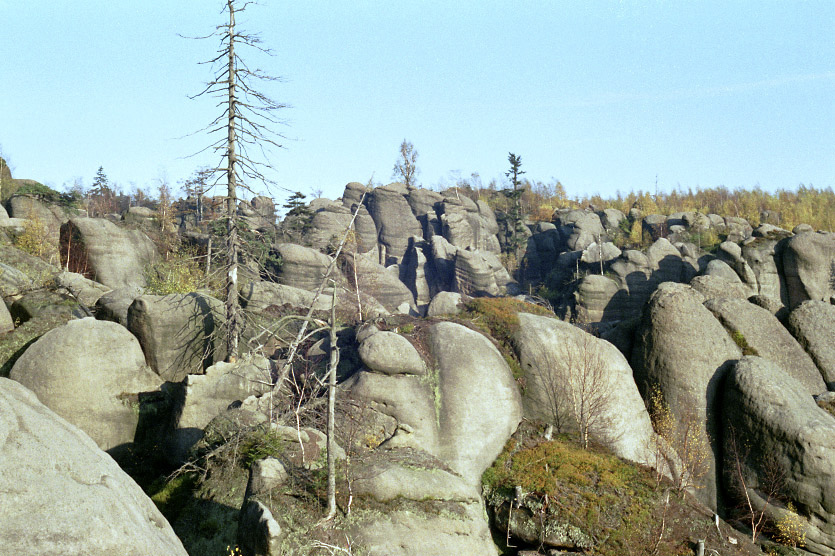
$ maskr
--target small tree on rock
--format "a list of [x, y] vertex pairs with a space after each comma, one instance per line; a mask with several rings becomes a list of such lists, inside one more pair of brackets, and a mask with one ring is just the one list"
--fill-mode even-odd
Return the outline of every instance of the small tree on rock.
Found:
[[411, 187], [417, 185], [416, 181], [416, 177], [419, 172], [416, 165], [416, 161], [418, 156], [418, 152], [414, 147], [412, 143], [404, 139], [400, 146], [400, 157], [394, 165], [393, 174], [393, 178], [403, 182], [407, 187]]

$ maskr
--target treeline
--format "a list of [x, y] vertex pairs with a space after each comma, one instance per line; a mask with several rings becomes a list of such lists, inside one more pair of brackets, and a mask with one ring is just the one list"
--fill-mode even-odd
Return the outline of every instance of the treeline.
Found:
[[[693, 211], [745, 218], [754, 226], [765, 222], [790, 230], [798, 224], [805, 223], [819, 230], [833, 230], [835, 210], [835, 193], [831, 187], [818, 188], [801, 184], [795, 190], [781, 189], [771, 192], [758, 187], [751, 189], [738, 188], [733, 190], [723, 186], [652, 193], [640, 190], [627, 193], [618, 192], [612, 197], [605, 197], [598, 194], [570, 196], [559, 181], [546, 182], [523, 180], [521, 186], [524, 190], [521, 196], [521, 209], [532, 221], [550, 221], [555, 210], [566, 208], [585, 208], [592, 207], [596, 210], [615, 208], [626, 214], [634, 207], [640, 209], [644, 215], [656, 213], [667, 215], [678, 212]], [[473, 187], [472, 180], [460, 180], [458, 188], [474, 200], [482, 199], [495, 209], [506, 211], [510, 208], [508, 200], [494, 180], [485, 187], [477, 182], [477, 187]]]

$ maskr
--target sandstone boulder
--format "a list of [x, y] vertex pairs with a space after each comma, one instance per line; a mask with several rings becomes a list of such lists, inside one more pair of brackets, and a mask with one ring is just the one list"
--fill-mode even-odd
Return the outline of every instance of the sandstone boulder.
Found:
[[182, 382], [172, 386], [168, 391], [173, 401], [173, 428], [165, 440], [166, 456], [172, 464], [180, 465], [185, 461], [190, 449], [202, 438], [205, 427], [216, 417], [224, 412], [233, 402], [244, 400], [250, 396], [258, 396], [268, 391], [271, 380], [271, 366], [269, 360], [262, 357], [252, 357], [243, 359], [235, 363], [218, 362], [207, 369], [204, 374], [191, 374], [185, 377]]
[[833, 342], [833, 331], [835, 331], [835, 306], [827, 302], [810, 300], [802, 303], [789, 314], [788, 321], [788, 328], [797, 340], [811, 357], [820, 371], [829, 390], [835, 391], [835, 342]]
[[15, 329], [14, 321], [5, 303], [4, 304], [0, 298], [0, 335]]
[[275, 246], [275, 250], [282, 260], [280, 271], [278, 275], [278, 281], [282, 284], [314, 292], [319, 286], [331, 261], [330, 257], [314, 249], [291, 243], [282, 243]]
[[463, 298], [460, 293], [443, 291], [435, 295], [428, 307], [427, 316], [432, 317], [443, 315], [454, 315], [460, 313], [462, 309], [458, 306], [462, 303]]
[[574, 294], [575, 298], [575, 305], [579, 314], [590, 323], [600, 322], [606, 320], [623, 320], [629, 313], [619, 301], [622, 296], [618, 295], [621, 290], [616, 282], [609, 277], [597, 274], [591, 274], [584, 277], [580, 282]]
[[88, 556], [165, 554], [175, 556], [186, 556], [186, 551], [166, 520], [134, 481], [82, 431], [40, 403], [34, 394], [16, 382], [0, 377], [0, 466], [15, 472], [0, 474], [0, 543], [10, 554]]
[[[357, 373], [345, 383], [346, 395], [361, 402], [372, 410], [394, 418], [397, 426], [385, 440], [383, 447], [411, 448], [425, 451], [440, 459], [469, 483], [476, 484], [484, 470], [498, 454], [522, 417], [518, 390], [506, 362], [492, 343], [483, 336], [457, 324], [441, 321], [430, 328], [430, 350], [438, 370], [428, 378], [419, 375], [366, 372]], [[379, 332], [367, 338], [363, 343], [371, 341]]]
[[370, 371], [390, 375], [402, 374], [409, 375], [423, 375], [426, 371], [426, 367], [420, 355], [410, 342], [405, 337], [393, 332], [382, 331], [373, 335], [359, 345], [359, 357]]
[[405, 195], [405, 188], [398, 188], [396, 183], [387, 186], [375, 188], [366, 199], [366, 205], [378, 232], [378, 241], [384, 254], [381, 258], [386, 264], [399, 263], [406, 251], [409, 238], [413, 236], [422, 236], [422, 226], [413, 213]]
[[642, 392], [649, 392], [655, 385], [660, 389], [678, 424], [690, 422], [709, 438], [713, 439], [709, 471], [701, 480], [702, 488], [696, 491], [697, 498], [708, 506], [715, 509], [718, 503], [718, 428], [716, 408], [718, 390], [729, 365], [741, 356], [741, 350], [730, 338], [720, 322], [703, 306], [704, 296], [684, 284], [665, 283], [660, 285], [645, 308], [636, 335], [631, 361], [636, 381]]
[[223, 303], [209, 296], [197, 293], [184, 294], [171, 294], [166, 296], [144, 295], [137, 297], [128, 308], [127, 327], [136, 337], [141, 345], [149, 366], [164, 380], [177, 382], [189, 374], [201, 373], [209, 366], [225, 357], [223, 325], [226, 318]]
[[[729, 280], [717, 274], [707, 274], [695, 277], [689, 282], [690, 287], [703, 295], [706, 300], [717, 298], [730, 297], [740, 299], [746, 299], [750, 296], [750, 291], [746, 286], [741, 283], [736, 274], [731, 271], [735, 280]], [[724, 262], [716, 260], [710, 263], [717, 262], [727, 267]]]
[[[755, 509], [765, 510], [767, 517], [776, 522], [787, 513], [784, 505], [771, 503], [767, 507], [760, 488], [772, 466], [784, 476], [781, 493], [795, 504], [805, 536], [805, 550], [822, 555], [835, 554], [835, 418], [817, 405], [807, 389], [774, 363], [758, 357], [743, 357], [729, 373], [723, 403], [725, 409], [723, 435], [727, 453], [733, 455], [731, 440], [733, 434], [737, 443], [750, 448], [748, 455], [743, 452], [739, 462]], [[732, 487], [739, 488], [738, 477], [729, 472], [727, 479]]]
[[104, 294], [96, 300], [95, 309], [96, 318], [100, 320], [107, 320], [121, 324], [123, 326], [127, 327], [127, 322], [128, 310], [133, 301], [142, 294], [142, 288], [133, 287], [115, 289]]
[[835, 233], [802, 233], [787, 240], [783, 257], [783, 271], [785, 278], [788, 297], [788, 307], [792, 309], [804, 301], [811, 300], [829, 301], [835, 294]]
[[[616, 455], [646, 465], [653, 465], [654, 432], [643, 401], [632, 376], [632, 370], [623, 355], [612, 344], [594, 337], [576, 326], [548, 317], [519, 313], [520, 326], [512, 338], [525, 376], [526, 386], [523, 404], [526, 417], [551, 423], [563, 430], [573, 430], [572, 396], [585, 397], [583, 403], [597, 407], [590, 428], [592, 437], [609, 446]], [[591, 391], [583, 391], [584, 384], [595, 383]]]
[[116, 456], [122, 447], [133, 442], [138, 421], [138, 393], [157, 390], [162, 382], [147, 366], [138, 341], [123, 327], [115, 323], [86, 318], [71, 321], [48, 332], [28, 347], [12, 368], [9, 377], [33, 391], [43, 404], [83, 430], [104, 450], [109, 450]]
[[145, 270], [157, 257], [156, 247], [142, 231], [122, 228], [106, 219], [96, 218], [73, 218], [61, 226], [60, 250], [62, 266], [110, 288], [142, 287], [146, 285]]
[[94, 307], [98, 299], [106, 293], [112, 291], [112, 289], [104, 285], [86, 278], [82, 275], [77, 273], [63, 271], [56, 276], [54, 285], [57, 292], [71, 297], [87, 308]]
[[817, 394], [827, 389], [819, 371], [812, 360], [775, 316], [765, 309], [741, 299], [723, 298], [706, 300], [705, 305], [725, 327], [730, 335], [743, 348], [744, 352], [753, 350], [753, 355], [758, 355], [775, 363], [808, 389], [810, 394]]

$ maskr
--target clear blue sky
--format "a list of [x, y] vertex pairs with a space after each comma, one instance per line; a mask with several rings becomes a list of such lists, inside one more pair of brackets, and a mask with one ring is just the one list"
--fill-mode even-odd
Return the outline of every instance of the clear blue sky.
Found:
[[[432, 187], [457, 171], [464, 177], [478, 171], [484, 182], [504, 176], [508, 151], [521, 155], [528, 179], [559, 179], [571, 195], [653, 189], [657, 174], [660, 187], [734, 187], [793, 188], [801, 183], [835, 187], [835, 1], [491, 1], [262, 1], [239, 20], [242, 28], [258, 32], [275, 57], [251, 56], [252, 64], [286, 79], [265, 89], [272, 97], [293, 106], [281, 113], [289, 125], [280, 129], [290, 140], [271, 156], [275, 181], [289, 190], [323, 189], [328, 197], [337, 197], [348, 181], [389, 181], [400, 143], [405, 137], [416, 146], [421, 184]], [[190, 41], [177, 36], [206, 34], [223, 21], [221, 0], [142, 2], [122, 0], [0, 0], [0, 144], [18, 177], [35, 179], [58, 188], [80, 176], [89, 185], [99, 165], [122, 187], [147, 186], [163, 174], [174, 184], [199, 166], [216, 164], [209, 156], [182, 159], [210, 141], [204, 136], [181, 137], [205, 126], [217, 114], [212, 99], [189, 100], [211, 76], [208, 66], [198, 64], [215, 53], [215, 41]]]

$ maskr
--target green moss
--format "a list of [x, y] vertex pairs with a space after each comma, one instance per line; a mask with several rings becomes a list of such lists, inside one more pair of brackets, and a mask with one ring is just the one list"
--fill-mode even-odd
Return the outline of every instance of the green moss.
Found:
[[540, 437], [523, 440], [512, 438], [496, 461], [482, 476], [486, 502], [493, 508], [505, 507], [515, 499], [515, 488], [520, 486], [524, 494], [522, 504], [535, 518], [536, 523], [546, 534], [570, 529], [577, 538], [596, 539], [594, 550], [596, 554], [620, 554], [632, 552], [635, 540], [650, 528], [659, 497], [653, 477], [648, 471], [597, 448], [586, 450], [564, 435], [552, 441], [546, 441]]
[[748, 342], [740, 330], [735, 330], [729, 334], [733, 340], [738, 346], [742, 351], [742, 355], [747, 355], [758, 356], [759, 354], [757, 350], [748, 344]]
[[524, 373], [518, 360], [512, 345], [512, 338], [519, 327], [518, 312], [524, 312], [544, 316], [554, 317], [554, 313], [546, 308], [509, 297], [498, 298], [474, 298], [465, 305], [465, 309], [460, 318], [467, 321], [476, 328], [495, 340], [499, 349], [521, 389]]
[[166, 518], [170, 522], [175, 521], [179, 516], [187, 504], [191, 499], [191, 495], [197, 483], [197, 476], [193, 473], [185, 473], [174, 478], [169, 481], [162, 479], [155, 482], [148, 488], [147, 493], [160, 511]]

